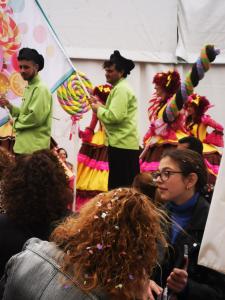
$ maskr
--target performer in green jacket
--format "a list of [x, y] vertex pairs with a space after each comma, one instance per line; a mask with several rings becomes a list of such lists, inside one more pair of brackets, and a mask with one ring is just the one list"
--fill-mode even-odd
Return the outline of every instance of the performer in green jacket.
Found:
[[90, 100], [93, 111], [97, 113], [98, 119], [102, 122], [105, 127], [108, 140], [108, 149], [109, 175], [108, 186], [109, 190], [114, 188], [131, 185], [135, 176], [139, 173], [139, 140], [137, 118], [137, 100], [133, 91], [127, 82], [126, 77], [135, 66], [132, 60], [127, 59], [121, 55], [117, 50], [111, 55], [109, 60], [105, 61], [103, 66], [105, 70], [106, 81], [111, 84], [113, 88], [111, 90], [105, 105], [104, 105], [92, 96]]
[[50, 148], [51, 125], [52, 115], [52, 96], [48, 88], [41, 80], [38, 74], [38, 72], [42, 70], [44, 66], [44, 57], [34, 49], [24, 48], [19, 51], [18, 59], [21, 77], [28, 82], [23, 95], [22, 104], [20, 108], [12, 105], [7, 99], [3, 98], [0, 99], [0, 106], [8, 108], [14, 120], [14, 127], [16, 136], [14, 148], [13, 149], [16, 154], [27, 154], [32, 153], [37, 150]]

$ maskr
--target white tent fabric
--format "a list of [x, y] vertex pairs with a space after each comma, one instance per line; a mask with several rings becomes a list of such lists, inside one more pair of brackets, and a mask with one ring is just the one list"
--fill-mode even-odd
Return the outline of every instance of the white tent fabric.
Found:
[[198, 263], [202, 265], [216, 270], [225, 274], [225, 255], [224, 257], [225, 241], [225, 187], [224, 183], [225, 173], [225, 156], [223, 156], [220, 168], [219, 176], [217, 180], [214, 192], [213, 201], [212, 201], [206, 226], [199, 255]]
[[176, 61], [175, 53], [177, 42], [177, 0], [169, 0], [171, 1], [159, 0], [155, 1], [149, 0], [106, 0], [94, 0], [90, 1], [80, 0], [67, 0], [63, 6], [62, 1], [50, 0], [46, 1], [42, 0], [40, 2], [46, 10], [50, 20], [56, 29], [70, 57], [74, 58], [95, 59], [107, 59], [110, 52], [114, 49], [119, 49], [123, 52], [125, 56], [132, 57], [133, 60], [138, 61], [167, 63]]
[[215, 45], [223, 51], [217, 58], [216, 63], [225, 63], [225, 54], [224, 50], [225, 46], [225, 40], [224, 36], [225, 28], [225, 20], [224, 16], [225, 8], [225, 0], [197, 0], [179, 0], [178, 11], [178, 44], [176, 54], [179, 57], [190, 63], [194, 62], [199, 52], [199, 49], [202, 45], [210, 43]]

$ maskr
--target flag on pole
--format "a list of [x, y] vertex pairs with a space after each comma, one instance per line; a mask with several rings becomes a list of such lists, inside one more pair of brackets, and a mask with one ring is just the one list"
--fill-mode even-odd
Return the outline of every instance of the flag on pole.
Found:
[[[25, 47], [34, 48], [45, 57], [45, 68], [40, 72], [42, 79], [49, 87], [52, 93], [67, 79], [68, 79], [75, 70], [70, 60], [66, 54], [58, 38], [51, 25], [40, 4], [37, 0], [8, 0], [4, 1], [0, 1], [0, 96], [2, 95], [6, 96], [15, 105], [20, 105], [24, 87], [24, 83], [18, 72], [17, 56], [19, 49]], [[7, 113], [4, 109], [0, 109], [0, 126], [8, 121]]]
[[224, 182], [225, 174], [225, 157], [224, 153], [221, 162], [218, 176], [214, 191], [213, 198], [211, 204], [207, 221], [199, 254], [198, 262], [199, 264], [225, 274], [225, 257], [224, 253], [225, 245], [225, 186]]

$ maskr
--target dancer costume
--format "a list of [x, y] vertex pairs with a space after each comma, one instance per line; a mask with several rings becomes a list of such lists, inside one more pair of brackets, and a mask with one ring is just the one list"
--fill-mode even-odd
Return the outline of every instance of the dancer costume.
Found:
[[155, 93], [150, 101], [149, 100], [150, 105], [148, 109], [148, 113], [150, 122], [150, 126], [148, 130], [143, 139], [144, 149], [141, 156], [140, 163], [141, 172], [151, 172], [157, 170], [158, 168], [160, 158], [164, 150], [173, 147], [177, 145], [179, 139], [187, 135], [180, 129], [182, 122], [182, 117], [179, 112], [176, 119], [171, 123], [166, 123], [163, 118], [163, 114], [167, 105], [172, 97], [180, 87], [180, 76], [178, 72], [174, 70], [166, 72], [158, 73], [153, 77], [153, 83], [158, 87], [162, 89], [165, 94], [164, 100]]
[[[96, 113], [93, 112], [91, 121], [89, 126], [83, 131], [80, 130], [79, 135], [83, 142], [78, 155], [78, 160], [76, 189], [76, 209], [78, 210], [85, 203], [100, 192], [104, 192], [108, 191], [108, 180], [109, 170], [108, 161], [107, 146], [105, 146], [105, 130], [103, 125], [98, 119]], [[111, 89], [111, 85], [106, 84], [95, 87], [93, 95], [97, 97], [99, 101], [104, 105], [109, 94]], [[99, 128], [96, 133], [94, 130], [98, 122], [99, 124]]]
[[[223, 126], [211, 118], [206, 112], [212, 106], [208, 100], [203, 96], [197, 94], [193, 94], [188, 97], [187, 103], [185, 104], [186, 114], [184, 125], [187, 133], [199, 139], [203, 144], [203, 153], [207, 167], [211, 175], [217, 176], [221, 158], [221, 154], [219, 149], [217, 147], [223, 148], [224, 144], [223, 137]], [[210, 126], [213, 130], [211, 132], [207, 131]]]
[[[157, 107], [157, 99], [152, 102], [152, 106], [150, 106], [150, 115], [153, 108], [153, 117], [150, 117], [151, 124], [149, 129], [144, 138], [144, 150], [141, 155], [140, 160], [141, 172], [154, 171], [158, 169], [160, 157], [164, 150], [173, 146], [176, 146], [179, 139], [187, 135], [182, 128], [183, 118], [182, 114], [180, 113], [188, 99], [189, 95], [193, 94], [193, 90], [198, 84], [200, 80], [204, 77], [204, 73], [208, 71], [211, 62], [215, 60], [216, 56], [219, 54], [219, 50], [215, 49], [213, 45], [207, 45], [202, 50], [200, 56], [192, 67], [191, 71], [187, 75], [185, 81], [178, 87], [174, 88], [174, 92], [175, 94], [160, 106], [160, 105], [154, 111], [154, 105]], [[168, 73], [157, 73], [152, 82], [161, 87], [164, 87], [164, 91], [166, 91], [166, 87], [169, 87], [172, 81], [172, 76], [175, 71]], [[162, 79], [166, 76], [166, 81]]]

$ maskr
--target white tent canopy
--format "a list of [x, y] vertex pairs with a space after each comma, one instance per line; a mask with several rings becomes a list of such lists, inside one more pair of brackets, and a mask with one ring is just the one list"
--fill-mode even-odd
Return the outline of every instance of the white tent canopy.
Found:
[[[225, 46], [224, 32], [225, 28], [225, 20], [224, 16], [225, 6], [224, 0], [201, 0], [197, 1], [193, 0], [122, 0], [106, 0], [67, 0], [63, 6], [61, 1], [55, 0], [40, 0], [48, 16], [68, 53], [71, 58], [94, 59], [106, 59], [113, 49], [120, 49], [126, 55], [131, 57], [136, 61], [166, 63], [175, 63], [177, 55], [189, 62], [194, 62], [196, 57], [199, 53], [199, 49], [206, 43], [212, 43], [223, 50]], [[225, 52], [217, 59], [217, 63], [225, 63]]]

